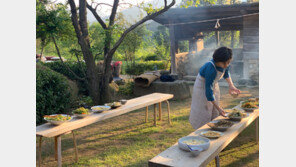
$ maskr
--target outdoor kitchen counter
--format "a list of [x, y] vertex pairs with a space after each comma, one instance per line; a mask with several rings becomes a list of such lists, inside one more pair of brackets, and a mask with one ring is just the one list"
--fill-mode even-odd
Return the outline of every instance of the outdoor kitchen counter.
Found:
[[[190, 152], [183, 151], [178, 148], [178, 143], [176, 143], [172, 146], [155, 157], [151, 159], [148, 163], [150, 167], [161, 166], [194, 167], [205, 166], [212, 160], [216, 157], [216, 166], [219, 166], [219, 160], [218, 156], [221, 151], [234, 139], [247, 127], [256, 119], [256, 138], [258, 143], [258, 130], [259, 132], [258, 126], [259, 108], [253, 112], [248, 112], [249, 116], [243, 119], [239, 122], [236, 122], [233, 126], [226, 130], [220, 138], [211, 140], [209, 149], [200, 153], [197, 157], [193, 157]], [[198, 136], [202, 131], [210, 129], [209, 125], [205, 125], [187, 136]], [[215, 119], [222, 119], [225, 117], [220, 116]], [[239, 105], [233, 108], [240, 109]]]

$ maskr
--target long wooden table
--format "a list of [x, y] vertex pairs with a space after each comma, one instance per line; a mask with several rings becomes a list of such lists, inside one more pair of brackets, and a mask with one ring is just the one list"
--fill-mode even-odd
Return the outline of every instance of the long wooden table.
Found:
[[[176, 143], [172, 146], [150, 160], [149, 159], [148, 165], [151, 167], [169, 166], [184, 167], [196, 167], [205, 166], [212, 160], [216, 157], [216, 166], [219, 166], [219, 153], [234, 139], [247, 127], [256, 119], [256, 135], [257, 143], [259, 138], [258, 122], [259, 112], [259, 108], [253, 112], [248, 112], [249, 116], [243, 119], [239, 122], [237, 122], [231, 127], [227, 131], [223, 132], [223, 136], [217, 139], [211, 140], [209, 149], [200, 153], [197, 157], [193, 157], [190, 152], [183, 151], [178, 148], [178, 143]], [[211, 129], [207, 124], [198, 129], [194, 132], [187, 136], [198, 136], [202, 131]], [[225, 119], [224, 117], [220, 116], [215, 119]], [[240, 109], [239, 105], [233, 108]]]
[[41, 164], [41, 153], [42, 137], [55, 137], [55, 153], [56, 151], [55, 157], [58, 162], [58, 167], [62, 166], [61, 143], [61, 136], [64, 134], [71, 133], [72, 131], [74, 141], [75, 153], [76, 157], [76, 161], [78, 160], [78, 156], [75, 137], [74, 130], [78, 129], [97, 122], [110, 118], [124, 114], [141, 108], [146, 107], [146, 112], [145, 121], [148, 122], [148, 106], [154, 105], [154, 124], [156, 127], [156, 120], [157, 116], [156, 109], [156, 104], [160, 105], [159, 106], [159, 120], [161, 120], [161, 102], [166, 102], [168, 107], [168, 122], [171, 123], [170, 118], [170, 108], [168, 100], [173, 98], [172, 94], [155, 93], [151, 94], [132, 99], [128, 100], [126, 104], [118, 108], [107, 111], [100, 113], [95, 113], [87, 117], [82, 119], [74, 118], [70, 121], [61, 125], [57, 126], [52, 125], [48, 123], [36, 127], [36, 135], [40, 137], [39, 140], [39, 167]]

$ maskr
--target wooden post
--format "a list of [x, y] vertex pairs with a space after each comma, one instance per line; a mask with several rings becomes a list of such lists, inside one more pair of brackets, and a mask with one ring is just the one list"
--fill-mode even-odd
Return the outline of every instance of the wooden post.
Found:
[[216, 44], [218, 48], [220, 45], [219, 32], [220, 31], [215, 31], [216, 40]]
[[220, 163], [219, 156], [218, 154], [215, 158], [216, 167], [220, 167]]
[[154, 126], [158, 125], [156, 123], [156, 118], [157, 120], [156, 116], [157, 117], [156, 113], [157, 115], [156, 110], [156, 104], [154, 104]]
[[146, 106], [146, 109], [145, 120], [146, 124], [148, 121], [148, 106]]
[[175, 43], [175, 53], [179, 53], [179, 47], [178, 40], [176, 40]]
[[55, 160], [57, 161], [58, 158], [57, 153], [57, 137], [56, 136], [54, 137], [55, 143], [55, 147], [54, 145], [55, 151]]
[[256, 142], [259, 143], [259, 117], [258, 117], [255, 122], [256, 126]]
[[243, 47], [243, 30], [240, 30], [239, 33], [239, 47]]
[[78, 162], [78, 151], [76, 141], [75, 135], [73, 130], [72, 132], [73, 136], [74, 147], [75, 151], [75, 161]]
[[39, 145], [38, 152], [39, 156], [38, 154], [39, 159], [38, 166], [40, 167], [41, 165], [42, 157], [41, 159], [41, 155], [42, 147], [41, 149], [42, 145], [42, 136], [40, 136], [39, 139]]
[[167, 104], [168, 117], [168, 121], [171, 126], [170, 113], [170, 107], [169, 102], [170, 101], [166, 100]]
[[57, 157], [58, 155], [57, 160], [58, 158], [57, 162], [58, 160], [58, 167], [62, 167], [62, 157], [61, 142], [61, 135], [60, 135], [58, 136], [57, 137]]
[[159, 109], [159, 120], [162, 120], [162, 112], [161, 103], [160, 101], [158, 105]]
[[[169, 25], [170, 41], [170, 48], [171, 64], [171, 74], [176, 74], [176, 67], [175, 52], [176, 51], [175, 47], [176, 49], [175, 44], [176, 44], [175, 37], [174, 25]], [[172, 24], [172, 22], [169, 23]]]
[[233, 50], [234, 46], [234, 30], [232, 30], [231, 33], [231, 47]]

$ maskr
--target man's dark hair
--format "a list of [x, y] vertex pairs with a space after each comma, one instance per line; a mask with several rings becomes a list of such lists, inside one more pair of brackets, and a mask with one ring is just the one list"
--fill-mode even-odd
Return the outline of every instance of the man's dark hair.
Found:
[[230, 59], [232, 59], [232, 49], [231, 49], [227, 47], [221, 47], [217, 49], [216, 49], [213, 55], [213, 60], [216, 62], [225, 62], [229, 60]]

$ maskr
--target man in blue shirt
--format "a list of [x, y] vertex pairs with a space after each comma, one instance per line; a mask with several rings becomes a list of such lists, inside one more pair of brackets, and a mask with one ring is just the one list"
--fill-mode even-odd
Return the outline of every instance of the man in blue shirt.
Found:
[[228, 82], [229, 86], [229, 93], [232, 94], [236, 94], [236, 95], [240, 94], [240, 90], [235, 87], [232, 81], [231, 77], [229, 73], [229, 65], [232, 60], [232, 50], [226, 47], [221, 47], [216, 49], [213, 55], [213, 59], [202, 66], [196, 79], [193, 90], [192, 99], [191, 110], [189, 120], [194, 129], [197, 129], [210, 121], [215, 118], [219, 115], [225, 116], [225, 112], [222, 107], [219, 106], [220, 94], [219, 86], [218, 81], [223, 78]]

